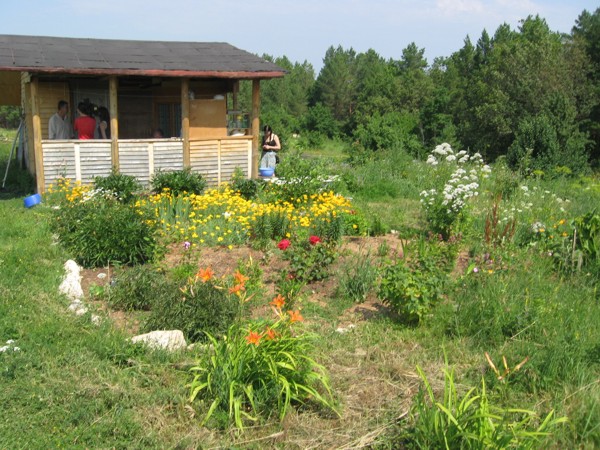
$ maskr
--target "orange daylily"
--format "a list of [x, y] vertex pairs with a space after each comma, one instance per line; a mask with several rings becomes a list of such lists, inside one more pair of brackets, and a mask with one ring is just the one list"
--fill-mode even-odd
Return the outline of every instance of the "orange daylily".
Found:
[[241, 291], [245, 290], [245, 286], [242, 284], [237, 284], [230, 288], [229, 289], [229, 293], [238, 295], [239, 296]]
[[259, 333], [252, 331], [250, 331], [248, 335], [245, 338], [247, 342], [248, 345], [254, 344], [254, 345], [258, 346], [262, 337]]
[[267, 340], [274, 340], [277, 336], [277, 334], [272, 328], [268, 327], [267, 328], [264, 334]]
[[247, 280], [248, 282], [249, 278], [250, 277], [245, 276], [238, 271], [236, 271], [234, 275], [234, 279], [237, 285], [238, 284], [244, 285]]
[[300, 322], [304, 320], [299, 310], [295, 311], [289, 311], [290, 318], [290, 322], [292, 323], [296, 322]]
[[205, 283], [213, 278], [214, 274], [214, 271], [209, 267], [207, 267], [207, 268], [199, 270], [196, 275], [196, 279], [200, 279], [203, 283]]
[[276, 308], [281, 309], [285, 304], [285, 298], [280, 294], [278, 294], [270, 303], [270, 305]]

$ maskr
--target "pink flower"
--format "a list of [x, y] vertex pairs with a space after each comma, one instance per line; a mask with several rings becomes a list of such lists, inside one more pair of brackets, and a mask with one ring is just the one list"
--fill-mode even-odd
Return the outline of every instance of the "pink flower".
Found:
[[190, 246], [191, 248], [191, 243], [189, 241], [185, 241], [183, 244], [184, 250], [189, 250]]
[[311, 237], [310, 235], [309, 241], [311, 245], [315, 245], [320, 242], [321, 242], [321, 240], [318, 236], [312, 235]]
[[474, 269], [473, 267], [473, 272], [476, 273], [480, 272], [479, 271], [479, 270], [476, 266]]
[[287, 239], [282, 239], [277, 245], [280, 250], [286, 250], [291, 244], [291, 242]]

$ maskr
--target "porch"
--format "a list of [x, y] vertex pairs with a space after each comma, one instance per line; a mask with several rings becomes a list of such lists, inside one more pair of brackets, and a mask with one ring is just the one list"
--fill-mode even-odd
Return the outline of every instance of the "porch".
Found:
[[[43, 168], [43, 182], [44, 190], [56, 183], [59, 178], [66, 178], [86, 184], [92, 184], [94, 177], [109, 175], [114, 167], [118, 167], [120, 173], [135, 176], [144, 187], [149, 185], [152, 175], [158, 171], [172, 171], [184, 169], [185, 151], [183, 139], [173, 138], [169, 139], [117, 139], [118, 155], [117, 161], [113, 161], [112, 140], [42, 140]], [[201, 174], [207, 181], [209, 186], [217, 186], [231, 179], [236, 168], [241, 169], [245, 176], [250, 178], [252, 174], [252, 136], [231, 136], [222, 138], [189, 140], [189, 166], [193, 172]]]

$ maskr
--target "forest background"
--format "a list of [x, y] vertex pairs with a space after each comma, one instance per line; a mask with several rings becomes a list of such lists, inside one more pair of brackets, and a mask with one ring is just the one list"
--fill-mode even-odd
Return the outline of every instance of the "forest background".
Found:
[[[506, 24], [500, 25], [492, 36], [484, 29], [476, 42], [466, 37], [462, 48], [447, 57], [438, 57], [430, 64], [424, 56], [425, 50], [413, 42], [403, 49], [400, 60], [382, 58], [374, 48], [359, 54], [351, 48], [330, 46], [323, 59], [323, 67], [317, 75], [309, 62], [292, 62], [285, 56], [261, 55], [288, 71], [287, 77], [262, 83], [261, 124], [270, 124], [285, 143], [294, 135], [300, 136], [299, 147], [312, 148], [320, 146], [326, 138], [339, 140], [344, 144], [351, 162], [358, 163], [376, 156], [379, 149], [402, 150], [420, 159], [439, 143], [448, 142], [454, 147], [481, 153], [488, 162], [504, 157], [512, 167], [526, 174], [538, 170], [547, 173], [580, 173], [598, 166], [600, 159], [600, 7], [594, 13], [583, 10], [569, 34], [553, 32], [541, 16], [528, 16], [516, 30]], [[0, 106], [0, 127], [17, 128], [20, 117], [19, 108]], [[241, 82], [241, 109], [251, 110], [251, 87], [249, 82]]]

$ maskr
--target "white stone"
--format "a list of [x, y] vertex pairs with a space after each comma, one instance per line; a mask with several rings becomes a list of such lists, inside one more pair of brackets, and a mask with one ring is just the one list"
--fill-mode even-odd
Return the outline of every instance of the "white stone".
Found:
[[87, 311], [87, 307], [79, 300], [75, 300], [69, 305], [68, 309], [74, 313], [78, 316], [84, 315]]
[[67, 296], [67, 298], [74, 301], [83, 298], [84, 294], [80, 282], [80, 268], [74, 260], [68, 260], [64, 265], [66, 273], [65, 277], [59, 287], [59, 292]]
[[159, 330], [136, 336], [130, 340], [134, 343], [143, 343], [151, 348], [161, 348], [170, 351], [174, 351], [188, 348], [182, 331], [178, 330]]
[[347, 333], [356, 328], [356, 325], [352, 324], [350, 324], [346, 327], [338, 327], [335, 331], [341, 334]]

